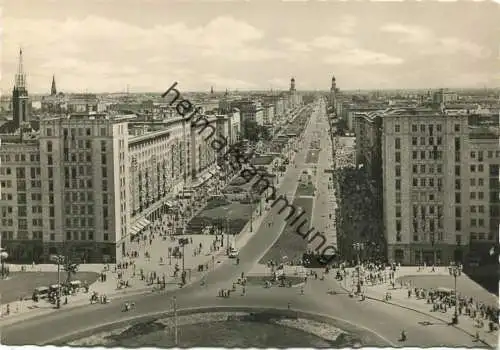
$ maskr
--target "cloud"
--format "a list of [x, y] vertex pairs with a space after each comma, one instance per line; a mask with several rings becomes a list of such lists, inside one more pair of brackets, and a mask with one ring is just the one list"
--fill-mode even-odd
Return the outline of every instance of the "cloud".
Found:
[[92, 82], [107, 85], [106, 89], [118, 88], [113, 83], [120, 84], [124, 79], [129, 81], [134, 74], [138, 84], [149, 82], [154, 83], [160, 80], [160, 76], [169, 77], [170, 73], [185, 66], [187, 62], [199, 62], [203, 60], [212, 64], [218, 60], [235, 61], [260, 61], [285, 57], [284, 53], [259, 47], [259, 42], [264, 36], [263, 32], [247, 23], [228, 16], [220, 16], [204, 24], [189, 26], [182, 22], [178, 22], [146, 28], [129, 23], [93, 15], [82, 18], [69, 18], [64, 21], [45, 19], [4, 18], [3, 24], [2, 66], [13, 73], [17, 64], [17, 55], [19, 47], [23, 47], [26, 70], [33, 74], [27, 84], [36, 89], [49, 84], [53, 73], [58, 77], [64, 76], [64, 84], [59, 84], [63, 90], [78, 90], [83, 88], [75, 83], [86, 78], [86, 86]]
[[335, 54], [328, 55], [324, 58], [324, 62], [330, 64], [340, 64], [357, 66], [364, 65], [397, 65], [401, 64], [405, 61], [401, 58], [382, 53], [361, 49], [351, 49], [346, 51]]
[[420, 46], [416, 52], [423, 55], [444, 55], [465, 54], [477, 58], [483, 58], [491, 55], [491, 51], [481, 46], [469, 41], [453, 37], [440, 37], [427, 28], [419, 26], [406, 25], [397, 23], [383, 25], [380, 29], [383, 32], [395, 34], [400, 36], [398, 42]]
[[352, 39], [344, 37], [328, 36], [321, 36], [312, 40], [311, 45], [317, 48], [332, 50], [336, 50], [340, 49], [351, 48], [355, 46], [356, 44]]
[[291, 38], [285, 37], [286, 38], [282, 38], [278, 39], [278, 42], [286, 46], [288, 50], [296, 52], [310, 52], [311, 50], [310, 44], [306, 42], [302, 42]]
[[357, 26], [358, 21], [357, 18], [351, 15], [346, 15], [341, 17], [337, 25], [337, 27], [338, 27], [336, 32], [338, 32], [345, 35], [350, 34], [352, 34]]
[[418, 26], [405, 25], [396, 23], [388, 24], [381, 27], [381, 31], [385, 32], [399, 34], [403, 36], [400, 39], [400, 41], [405, 42], [423, 42], [427, 40], [431, 37], [432, 33], [426, 28]]

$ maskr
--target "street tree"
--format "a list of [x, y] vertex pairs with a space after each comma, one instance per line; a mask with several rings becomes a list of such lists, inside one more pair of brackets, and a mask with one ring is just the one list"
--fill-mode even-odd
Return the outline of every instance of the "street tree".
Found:
[[72, 262], [69, 258], [67, 260], [66, 258], [62, 265], [63, 269], [67, 274], [66, 284], [68, 284], [71, 280], [72, 276], [76, 274], [77, 273], [79, 268], [79, 265], [80, 264]]

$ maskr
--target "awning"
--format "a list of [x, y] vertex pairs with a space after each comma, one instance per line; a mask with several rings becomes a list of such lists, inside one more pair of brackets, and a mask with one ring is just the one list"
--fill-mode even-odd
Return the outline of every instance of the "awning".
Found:
[[192, 188], [195, 188], [200, 186], [210, 179], [212, 176], [213, 178], [213, 173], [208, 172], [199, 178], [192, 186]]
[[140, 218], [138, 222], [139, 225], [143, 228], [144, 228], [151, 224], [151, 221], [150, 221], [145, 218]]
[[133, 224], [131, 229], [130, 231], [130, 235], [136, 235], [141, 232], [144, 228], [151, 224], [151, 222], [145, 218], [141, 217], [142, 218], [137, 219], [135, 223]]

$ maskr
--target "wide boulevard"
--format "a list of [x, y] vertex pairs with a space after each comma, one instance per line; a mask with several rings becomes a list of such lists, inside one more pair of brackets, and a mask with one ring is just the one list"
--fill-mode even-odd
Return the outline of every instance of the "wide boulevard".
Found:
[[[360, 301], [347, 295], [334, 279], [330, 276], [323, 281], [309, 279], [302, 295], [299, 288], [264, 288], [260, 286], [248, 286], [244, 296], [240, 295], [239, 290], [229, 298], [217, 298], [219, 288], [229, 288], [242, 272], [248, 272], [278, 238], [285, 225], [284, 216], [277, 213], [281, 206], [278, 205], [262, 215], [266, 215], [257, 231], [240, 252], [240, 264], [236, 265], [234, 261], [228, 260], [207, 275], [205, 286], [195, 283], [174, 291], [157, 294], [152, 294], [130, 297], [136, 304], [136, 309], [127, 313], [121, 312], [122, 302], [119, 298], [106, 305], [91, 305], [69, 308], [2, 327], [2, 345], [47, 344], [63, 337], [129, 318], [172, 311], [172, 297], [176, 296], [178, 309], [201, 307], [226, 306], [244, 306], [286, 309], [289, 302], [292, 309], [327, 315], [372, 331], [390, 346], [474, 346], [475, 344], [469, 336], [450, 326], [437, 323], [427, 316], [397, 307], [370, 300]], [[320, 123], [327, 127], [325, 115], [325, 102], [315, 103], [311, 119], [304, 133], [303, 144], [297, 147], [299, 151], [294, 159], [297, 167], [289, 166], [278, 194], [285, 194], [289, 199], [293, 198], [297, 186], [300, 173], [311, 165], [306, 165], [305, 160], [309, 145], [314, 133]], [[404, 343], [398, 343], [399, 334], [404, 327], [408, 335], [408, 340]], [[329, 145], [327, 132], [322, 132], [321, 146]], [[333, 296], [326, 292], [331, 288], [339, 293]], [[330, 152], [323, 148], [321, 152]], [[326, 161], [329, 157], [320, 157]]]

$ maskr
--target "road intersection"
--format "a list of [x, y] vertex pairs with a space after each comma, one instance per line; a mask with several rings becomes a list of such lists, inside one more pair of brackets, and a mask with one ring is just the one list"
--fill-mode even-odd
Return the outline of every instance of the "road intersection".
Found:
[[[176, 290], [130, 297], [136, 304], [136, 309], [129, 313], [121, 313], [122, 304], [119, 299], [104, 305], [83, 305], [36, 317], [2, 327], [2, 344], [14, 345], [35, 344], [46, 344], [73, 333], [115, 322], [120, 322], [125, 317], [138, 316], [171, 311], [172, 297], [176, 296], [178, 308], [226, 306], [234, 307], [245, 306], [285, 309], [289, 302], [293, 309], [328, 315], [367, 329], [376, 334], [390, 346], [463, 346], [478, 347], [470, 336], [448, 325], [434, 322], [430, 325], [426, 325], [431, 319], [427, 316], [390, 305], [371, 300], [362, 301], [349, 297], [334, 278], [328, 274], [324, 280], [308, 280], [304, 287], [304, 295], [300, 291], [301, 287], [291, 288], [248, 286], [244, 297], [237, 291], [229, 298], [217, 297], [219, 288], [229, 288], [242, 272], [248, 272], [279, 237], [286, 224], [285, 215], [276, 213], [280, 210], [279, 206], [263, 212], [260, 224], [244, 246], [240, 248], [240, 262], [238, 266], [233, 260], [225, 260], [215, 269], [206, 274], [206, 284], [202, 286], [196, 282]], [[313, 137], [312, 131], [320, 118], [324, 117], [325, 103], [316, 106], [320, 113], [314, 112], [304, 133], [303, 145], [299, 146], [295, 159], [296, 167], [290, 166], [285, 174], [277, 195], [286, 194], [290, 199], [294, 196], [299, 177], [303, 170], [311, 167], [305, 161], [309, 145]], [[404, 343], [398, 343], [399, 334], [404, 327], [408, 335], [408, 340]], [[324, 142], [328, 142], [326, 133], [323, 133]], [[336, 291], [335, 295], [328, 294], [332, 290]]]

